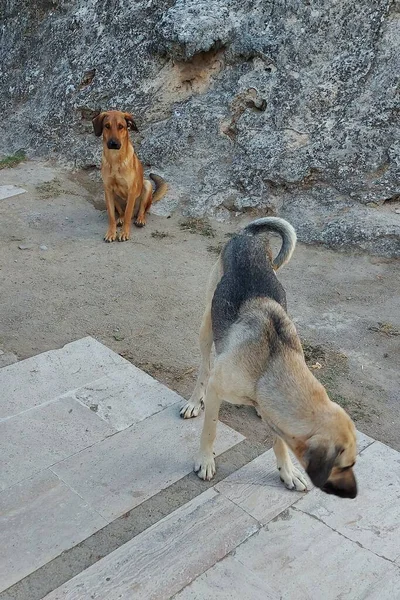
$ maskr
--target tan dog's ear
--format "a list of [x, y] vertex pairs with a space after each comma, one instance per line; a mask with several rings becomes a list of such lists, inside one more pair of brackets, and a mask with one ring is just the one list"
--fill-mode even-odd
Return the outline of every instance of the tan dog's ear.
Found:
[[307, 464], [306, 471], [313, 484], [319, 488], [322, 488], [327, 481], [330, 475], [336, 459], [340, 452], [340, 448], [334, 446], [321, 439], [319, 436], [314, 436], [311, 440], [308, 448], [305, 453], [304, 458]]
[[124, 116], [129, 130], [130, 129], [133, 131], [138, 131], [138, 129], [133, 117], [132, 114], [126, 112]]
[[102, 112], [92, 120], [93, 127], [95, 135], [99, 138], [102, 134], [103, 130], [103, 123], [104, 119], [107, 114], [107, 112]]

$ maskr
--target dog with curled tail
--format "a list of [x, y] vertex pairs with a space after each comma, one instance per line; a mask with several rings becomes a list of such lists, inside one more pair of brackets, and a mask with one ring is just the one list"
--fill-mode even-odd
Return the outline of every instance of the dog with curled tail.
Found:
[[[216, 472], [213, 450], [220, 407], [223, 400], [235, 404], [252, 405], [274, 432], [274, 449], [280, 478], [287, 488], [304, 491], [308, 484], [303, 473], [293, 465], [288, 450], [292, 451], [306, 471], [313, 484], [327, 493], [346, 498], [356, 498], [357, 486], [353, 469], [357, 455], [355, 426], [343, 408], [330, 400], [325, 389], [307, 367], [299, 338], [294, 325], [286, 312], [286, 294], [275, 272], [290, 260], [296, 244], [296, 232], [289, 223], [277, 217], [266, 217], [254, 221], [226, 244], [212, 271], [208, 286], [206, 305], [200, 331], [201, 364], [195, 389], [189, 401], [180, 411], [183, 418], [197, 417], [204, 403], [205, 416], [199, 452], [194, 468], [201, 479], [211, 480]], [[273, 259], [267, 236], [268, 232], [276, 232], [282, 237], [282, 245], [277, 257]], [[213, 342], [217, 353], [214, 365], [210, 370], [210, 355]]]

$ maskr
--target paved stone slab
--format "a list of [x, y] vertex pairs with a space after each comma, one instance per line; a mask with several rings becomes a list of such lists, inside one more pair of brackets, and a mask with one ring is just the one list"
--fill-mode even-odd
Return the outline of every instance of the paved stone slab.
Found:
[[[386, 598], [394, 598], [398, 594], [399, 570], [385, 560], [366, 550], [331, 529], [315, 518], [291, 507], [254, 536], [236, 549], [235, 558], [259, 578], [272, 585], [285, 600], [336, 600], [340, 598], [348, 598], [354, 600], [369, 598], [369, 594], [378, 590], [384, 591]], [[308, 496], [317, 495], [317, 491], [313, 490]]]
[[226, 558], [219, 562], [192, 582], [180, 592], [173, 596], [174, 600], [281, 600], [285, 597], [273, 589], [273, 585], [264, 578], [260, 578], [231, 556], [227, 556]]
[[26, 190], [25, 189], [9, 184], [11, 185], [1, 185], [0, 188], [0, 200], [7, 199], [7, 198], [22, 194], [26, 192]]
[[47, 352], [6, 367], [0, 370], [0, 389], [2, 393], [2, 401], [0, 405], [0, 420], [14, 415], [54, 399], [67, 392], [75, 389], [117, 370], [124, 371], [131, 367], [130, 363], [92, 338], [88, 337], [66, 345], [60, 349]]
[[[305, 496], [309, 492], [298, 492], [286, 489], [280, 480], [276, 465], [275, 456], [272, 449], [261, 455], [216, 485], [215, 488], [250, 514], [264, 524], [268, 522], [284, 510]], [[363, 450], [375, 441], [361, 432], [357, 432], [358, 452]], [[298, 461], [292, 456], [293, 463], [304, 472]], [[308, 491], [314, 488], [311, 482], [308, 478]]]
[[33, 474], [101, 440], [115, 432], [112, 427], [98, 417], [86, 407], [71, 398], [65, 398], [20, 414], [0, 422], [0, 491], [29, 477]]
[[[58, 463], [51, 469], [57, 474], [97, 510], [105, 518], [110, 521], [123, 514], [192, 471], [194, 462], [194, 456], [198, 449], [203, 417], [186, 421], [179, 417], [179, 405], [174, 405], [151, 417], [81, 452], [77, 455]], [[216, 446], [216, 453], [220, 454], [244, 439], [242, 435], [219, 422]]]
[[359, 431], [357, 431], [357, 445], [358, 453], [360, 453], [373, 443], [375, 442], [375, 440], [367, 435]]
[[45, 597], [46, 600], [80, 600], [92, 598], [99, 600], [167, 600], [202, 573], [218, 561], [259, 528], [259, 524], [250, 516], [214, 490], [210, 489], [174, 512], [79, 575]]
[[96, 412], [98, 416], [106, 421], [117, 430], [122, 430], [160, 411], [166, 407], [178, 402], [182, 402], [182, 398], [174, 392], [131, 364], [129, 370], [122, 373], [118, 371], [95, 381], [75, 391], [73, 396]]
[[12, 585], [66, 550], [75, 545], [105, 525], [105, 521], [51, 472], [45, 471], [23, 483], [0, 493], [0, 592]]
[[[255, 459], [217, 484], [214, 488], [238, 505], [255, 518], [264, 524], [268, 522], [284, 510], [304, 496], [305, 492], [298, 492], [286, 489], [280, 480], [276, 465], [275, 455], [271, 449]], [[298, 462], [294, 461], [298, 467]]]
[[338, 502], [333, 496], [326, 495], [319, 491], [303, 499], [296, 505], [299, 509], [316, 517], [348, 538], [354, 540], [375, 553], [394, 561], [400, 559], [400, 453], [379, 442], [375, 442], [364, 450], [358, 460], [355, 469], [359, 486], [359, 494], [355, 500]]

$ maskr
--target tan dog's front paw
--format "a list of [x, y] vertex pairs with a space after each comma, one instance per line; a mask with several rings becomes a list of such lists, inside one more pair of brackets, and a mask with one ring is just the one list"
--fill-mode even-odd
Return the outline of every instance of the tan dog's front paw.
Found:
[[145, 223], [145, 219], [144, 215], [143, 217], [138, 216], [134, 221], [135, 226], [136, 226], [140, 228], [145, 226], [146, 222]]
[[130, 231], [125, 230], [123, 229], [120, 234], [119, 237], [119, 241], [121, 242], [128, 241], [130, 238]]
[[216, 472], [215, 461], [212, 454], [211, 455], [204, 453], [200, 452], [195, 463], [194, 470], [197, 473], [198, 477], [204, 480], [209, 481], [213, 478]]
[[197, 403], [193, 403], [189, 401], [184, 406], [180, 411], [180, 416], [185, 419], [193, 418], [197, 417], [204, 406], [203, 402]]
[[104, 241], [109, 242], [114, 242], [117, 238], [117, 234], [116, 229], [109, 229], [104, 237]]
[[283, 482], [287, 489], [291, 490], [302, 491], [307, 491], [307, 481], [305, 477], [300, 470], [295, 467], [291, 464], [286, 464], [278, 468], [281, 481]]

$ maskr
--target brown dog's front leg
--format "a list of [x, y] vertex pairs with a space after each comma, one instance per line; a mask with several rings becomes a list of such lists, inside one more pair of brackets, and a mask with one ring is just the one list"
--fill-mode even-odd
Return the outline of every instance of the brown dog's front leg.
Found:
[[105, 192], [105, 198], [109, 224], [108, 229], [104, 238], [105, 242], [111, 242], [115, 241], [117, 237], [116, 226], [115, 211], [114, 196], [113, 191], [106, 187]]
[[132, 217], [135, 205], [136, 197], [137, 197], [135, 193], [130, 193], [128, 197], [127, 203], [126, 205], [123, 224], [119, 238], [119, 241], [126, 241], [130, 239], [130, 233]]

